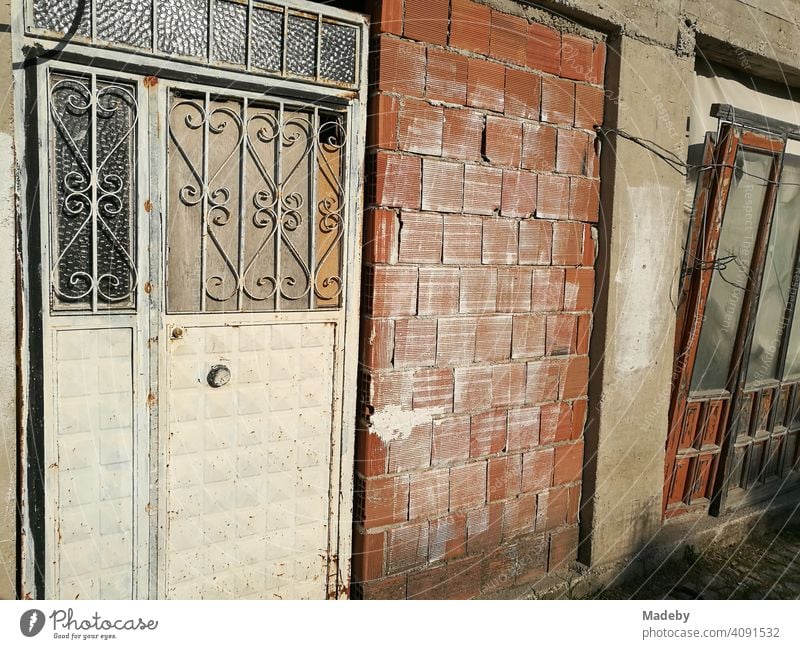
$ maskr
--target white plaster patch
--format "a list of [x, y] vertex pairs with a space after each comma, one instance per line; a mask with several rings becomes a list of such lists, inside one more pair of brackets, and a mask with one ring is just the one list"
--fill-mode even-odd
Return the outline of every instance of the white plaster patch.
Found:
[[382, 442], [386, 443], [407, 438], [414, 427], [423, 424], [429, 423], [435, 415], [441, 415], [441, 409], [431, 408], [412, 410], [404, 410], [399, 406], [387, 406], [376, 412], [370, 418], [370, 430], [379, 436]]
[[673, 313], [670, 301], [670, 293], [674, 282], [673, 243], [674, 229], [672, 220], [678, 209], [679, 191], [671, 187], [649, 185], [627, 188], [632, 217], [624, 232], [615, 231], [615, 236], [623, 235], [622, 249], [619, 254], [619, 267], [615, 277], [616, 291], [616, 326], [614, 330], [617, 371], [631, 373], [651, 366], [664, 337], [664, 317]]

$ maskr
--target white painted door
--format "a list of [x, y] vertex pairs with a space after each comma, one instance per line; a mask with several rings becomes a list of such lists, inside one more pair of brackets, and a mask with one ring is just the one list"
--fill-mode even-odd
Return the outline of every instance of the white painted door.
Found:
[[[166, 456], [166, 595], [179, 598], [277, 597], [282, 599], [325, 598], [328, 548], [329, 483], [332, 425], [335, 324], [326, 321], [308, 324], [295, 324], [189, 327], [168, 342], [168, 377], [169, 429]], [[208, 374], [223, 366], [230, 372], [227, 384], [212, 388]]]
[[39, 172], [50, 181], [43, 203], [44, 259], [50, 259], [42, 291], [50, 311], [43, 313], [45, 408], [46, 595], [61, 598], [320, 598], [336, 596], [347, 577], [339, 571], [340, 544], [349, 543], [351, 451], [345, 436], [343, 388], [356, 369], [344, 352], [355, 340], [356, 227], [353, 194], [353, 104], [300, 103], [279, 97], [53, 64], [41, 72], [39, 91], [50, 109], [39, 120], [50, 147]]

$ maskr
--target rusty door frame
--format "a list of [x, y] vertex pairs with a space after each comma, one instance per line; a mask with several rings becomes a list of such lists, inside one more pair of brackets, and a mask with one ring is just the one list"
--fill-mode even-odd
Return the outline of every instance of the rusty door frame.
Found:
[[[726, 208], [737, 152], [742, 147], [772, 156], [769, 186], [763, 202], [752, 259], [732, 356], [728, 382], [723, 392], [731, 398], [720, 419], [724, 432], [717, 466], [712, 468], [712, 513], [717, 513], [724, 498], [723, 478], [731, 450], [730, 421], [734, 408], [732, 401], [736, 392], [741, 392], [740, 376], [743, 370], [744, 345], [751, 339], [755, 311], [758, 305], [761, 280], [774, 207], [777, 196], [776, 181], [780, 175], [785, 138], [726, 122], [721, 124], [716, 144], [713, 148], [713, 163], [707, 174], [698, 179], [698, 189], [695, 199], [693, 219], [688, 235], [686, 256], [691, 258], [680, 288], [684, 302], [679, 305], [675, 346], [676, 364], [673, 374], [673, 389], [666, 452], [662, 513], [666, 515], [669, 489], [676, 465], [676, 456], [683, 428], [692, 377], [709, 290], [714, 271], [713, 263], [717, 255], [718, 243]], [[708, 166], [709, 155], [712, 151], [708, 136], [704, 144], [704, 166]], [[703, 256], [694, 254], [692, 244], [702, 246]]]

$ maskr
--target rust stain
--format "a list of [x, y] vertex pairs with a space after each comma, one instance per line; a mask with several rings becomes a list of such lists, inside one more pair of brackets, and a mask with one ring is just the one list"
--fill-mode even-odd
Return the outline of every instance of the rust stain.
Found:
[[151, 392], [149, 392], [147, 396], [147, 406], [152, 408], [155, 404], [157, 399], [156, 395]]
[[152, 291], [152, 285], [148, 280], [144, 285], [143, 289], [146, 294], [150, 294]]
[[144, 210], [149, 213], [152, 209], [152, 203], [150, 199], [146, 199], [144, 203]]
[[146, 88], [148, 88], [155, 87], [158, 83], [158, 78], [155, 76], [148, 76], [143, 79], [143, 83]]

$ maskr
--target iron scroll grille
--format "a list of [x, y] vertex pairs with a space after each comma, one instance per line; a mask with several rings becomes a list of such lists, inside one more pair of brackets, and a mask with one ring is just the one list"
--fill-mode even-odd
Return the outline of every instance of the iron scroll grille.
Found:
[[48, 80], [51, 249], [51, 302], [54, 310], [87, 311], [95, 313], [101, 310], [135, 308], [135, 296], [138, 279], [136, 259], [136, 128], [139, 117], [135, 86], [103, 79], [94, 74], [76, 75], [52, 73]]
[[356, 88], [359, 82], [357, 71], [360, 47], [359, 24], [320, 12], [294, 9], [287, 6], [253, 0], [30, 0], [28, 30], [33, 35], [62, 37], [66, 33], [77, 42], [137, 50], [164, 57], [179, 57], [217, 66], [236, 68], [264, 75], [313, 81], [325, 85]]
[[167, 309], [169, 313], [260, 311], [289, 311], [338, 308], [342, 302], [342, 242], [345, 229], [345, 176], [348, 135], [347, 114], [315, 105], [205, 93], [172, 91], [168, 115], [167, 190]]

